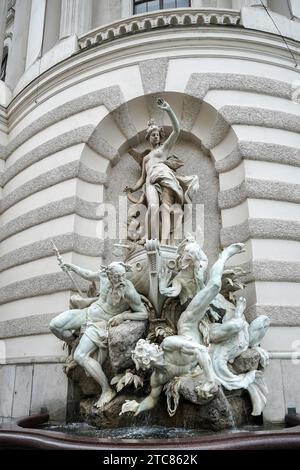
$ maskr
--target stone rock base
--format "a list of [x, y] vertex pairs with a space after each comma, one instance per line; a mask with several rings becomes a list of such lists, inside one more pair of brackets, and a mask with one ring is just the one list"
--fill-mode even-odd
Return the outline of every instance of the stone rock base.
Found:
[[94, 407], [95, 399], [86, 399], [81, 401], [80, 406], [80, 414], [83, 421], [98, 428], [119, 428], [133, 426], [164, 426], [191, 429], [200, 429], [216, 431], [221, 431], [245, 424], [250, 424], [251, 404], [248, 392], [240, 390], [226, 393], [220, 388], [213, 399], [204, 405], [197, 405], [181, 399], [175, 415], [171, 417], [167, 414], [166, 398], [162, 395], [156, 407], [135, 417], [131, 414], [119, 415], [123, 404], [125, 400], [142, 400], [136, 396], [123, 395], [119, 395], [102, 409], [99, 410]]

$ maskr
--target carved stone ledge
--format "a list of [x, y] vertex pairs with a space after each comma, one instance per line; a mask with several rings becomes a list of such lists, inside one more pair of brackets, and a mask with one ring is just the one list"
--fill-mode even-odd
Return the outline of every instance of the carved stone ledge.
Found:
[[79, 38], [79, 47], [83, 49], [122, 37], [133, 34], [169, 27], [194, 27], [214, 25], [231, 26], [238, 26], [240, 23], [240, 15], [238, 11], [233, 10], [215, 9], [202, 9], [176, 10], [164, 12], [160, 11], [149, 13], [146, 15], [135, 15], [126, 20], [116, 22], [93, 30]]

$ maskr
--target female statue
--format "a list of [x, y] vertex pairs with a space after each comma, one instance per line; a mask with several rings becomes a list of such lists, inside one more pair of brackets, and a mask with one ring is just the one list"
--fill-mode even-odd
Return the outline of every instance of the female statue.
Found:
[[[161, 98], [157, 100], [157, 105], [169, 115], [173, 129], [169, 137], [162, 144], [163, 129], [158, 127], [153, 120], [149, 121], [146, 133], [146, 140], [150, 143], [152, 148], [140, 154], [134, 150], [130, 150], [129, 153], [142, 164], [142, 172], [141, 176], [133, 188], [128, 187], [124, 188], [130, 201], [136, 203], [142, 203], [146, 202], [148, 209], [146, 224], [146, 238], [160, 240], [162, 244], [173, 244], [176, 227], [181, 227], [183, 214], [183, 204], [190, 203], [194, 192], [198, 189], [198, 178], [196, 175], [185, 177], [180, 177], [175, 174], [176, 169], [184, 164], [178, 158], [170, 154], [180, 134], [180, 129], [178, 120], [174, 112], [168, 103]], [[143, 187], [143, 196], [138, 200], [134, 199], [130, 194], [137, 191]]]

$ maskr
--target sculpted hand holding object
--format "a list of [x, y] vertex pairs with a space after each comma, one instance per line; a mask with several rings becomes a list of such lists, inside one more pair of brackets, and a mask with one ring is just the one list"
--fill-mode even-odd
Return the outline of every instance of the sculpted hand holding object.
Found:
[[[113, 262], [107, 268], [103, 268], [97, 272], [86, 270], [71, 264], [63, 263], [62, 269], [70, 269], [83, 278], [89, 280], [100, 279], [100, 297], [87, 308], [69, 310], [60, 314], [51, 321], [50, 326], [51, 331], [59, 338], [69, 343], [74, 339], [73, 330], [79, 330], [85, 324], [85, 330], [74, 353], [74, 360], [102, 387], [102, 393], [96, 405], [100, 407], [107, 403], [115, 396], [115, 392], [110, 386], [107, 378], [102, 369], [102, 365], [107, 355], [107, 345], [108, 327], [113, 327], [127, 320], [144, 320], [148, 318], [148, 314], [140, 296], [131, 282], [126, 277], [126, 270], [131, 268], [120, 262]], [[97, 360], [92, 357], [96, 350], [98, 355]]]

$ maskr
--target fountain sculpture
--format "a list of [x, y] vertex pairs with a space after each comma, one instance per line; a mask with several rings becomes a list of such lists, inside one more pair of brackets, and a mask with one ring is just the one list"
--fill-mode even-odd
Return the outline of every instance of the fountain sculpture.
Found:
[[[239, 269], [226, 269], [225, 265], [228, 259], [242, 252], [245, 247], [240, 243], [232, 244], [223, 250], [207, 275], [208, 260], [200, 245], [193, 235], [185, 234], [177, 240], [186, 214], [185, 205], [191, 203], [198, 186], [198, 176], [178, 176], [176, 171], [184, 163], [171, 153], [180, 133], [179, 121], [167, 101], [159, 99], [157, 105], [169, 115], [173, 130], [162, 144], [163, 130], [150, 120], [145, 137], [152, 147], [141, 154], [132, 148], [129, 152], [141, 166], [141, 176], [133, 188], [125, 187], [128, 198], [133, 205], [129, 209], [127, 229], [126, 254], [123, 260], [113, 262], [95, 272], [67, 263], [58, 255], [59, 265], [64, 272], [74, 273], [91, 282], [99, 282], [99, 293], [94, 289], [87, 295], [72, 295], [70, 309], [54, 318], [50, 325], [51, 331], [60, 339], [69, 345], [70, 351], [64, 370], [72, 377], [79, 365], [99, 386], [98, 395], [81, 402], [81, 417], [90, 423], [102, 427], [125, 425], [146, 415], [149, 423], [182, 424], [189, 426], [202, 426], [215, 430], [233, 426], [232, 396], [244, 403], [252, 404], [251, 415], [260, 416], [266, 403], [267, 390], [263, 378], [263, 372], [268, 363], [268, 354], [259, 345], [269, 325], [268, 317], [261, 315], [250, 323], [245, 318], [246, 300], [239, 295], [237, 301], [231, 293], [242, 288]], [[139, 219], [141, 204], [147, 208], [144, 226]], [[134, 193], [139, 190], [141, 194], [135, 198]]]

